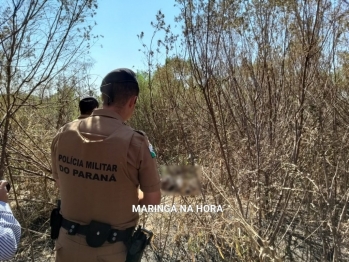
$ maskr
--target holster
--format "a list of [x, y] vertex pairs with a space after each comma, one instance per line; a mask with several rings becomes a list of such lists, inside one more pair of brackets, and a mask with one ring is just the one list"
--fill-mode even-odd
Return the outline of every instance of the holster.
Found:
[[51, 239], [55, 240], [56, 239], [58, 238], [60, 229], [62, 222], [62, 216], [60, 213], [60, 200], [58, 200], [58, 203], [57, 208], [53, 209], [51, 212], [50, 220], [51, 234]]
[[[140, 225], [136, 231], [135, 231], [133, 235], [127, 243], [125, 243], [126, 246], [128, 251], [127, 254], [126, 261], [124, 262], [140, 262], [142, 258], [144, 251], [146, 247], [150, 242], [153, 236], [152, 232], [145, 229], [142, 229]], [[147, 234], [143, 233], [146, 232]], [[147, 236], [148, 233], [148, 238]]]

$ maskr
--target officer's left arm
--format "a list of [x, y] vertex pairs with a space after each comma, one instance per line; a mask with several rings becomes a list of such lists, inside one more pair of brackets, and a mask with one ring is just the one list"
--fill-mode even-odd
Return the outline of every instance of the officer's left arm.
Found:
[[138, 189], [138, 193], [139, 205], [147, 205], [145, 206], [152, 205], [156, 205], [160, 204], [161, 198], [161, 194], [160, 190], [156, 190], [153, 192], [144, 193], [141, 189]]
[[152, 205], [159, 205], [161, 200], [161, 193], [159, 189], [158, 191], [146, 193], [145, 192], [143, 198], [139, 200], [139, 205], [143, 206], [144, 204], [145, 206]]
[[139, 201], [139, 205], [155, 205], [159, 204], [161, 199], [160, 184], [160, 179], [159, 174], [157, 170], [155, 158], [155, 154], [152, 149], [149, 148], [149, 143], [145, 136], [140, 151], [140, 159], [139, 178], [140, 188], [141, 192], [143, 196]]

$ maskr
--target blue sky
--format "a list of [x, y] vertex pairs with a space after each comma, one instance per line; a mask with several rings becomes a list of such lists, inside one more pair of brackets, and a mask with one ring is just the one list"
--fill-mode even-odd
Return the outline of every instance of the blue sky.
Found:
[[[97, 14], [94, 18], [97, 24], [93, 30], [93, 34], [102, 35], [105, 37], [100, 39], [92, 48], [90, 53], [95, 62], [94, 66], [90, 71], [91, 75], [91, 79], [95, 80], [98, 85], [106, 74], [114, 69], [122, 67], [130, 68], [135, 71], [145, 69], [145, 57], [143, 53], [137, 50], [142, 49], [142, 44], [137, 37], [143, 30], [144, 34], [143, 42], [149, 46], [151, 37], [154, 31], [150, 23], [155, 20], [156, 13], [160, 10], [165, 14], [165, 22], [170, 25], [176, 33], [180, 33], [180, 26], [175, 27], [174, 17], [179, 14], [179, 10], [178, 6], [174, 7], [176, 1], [172, 0], [151, 0], [147, 1], [137, 0], [103, 0], [98, 2]], [[157, 35], [154, 39], [158, 39], [162, 35]]]

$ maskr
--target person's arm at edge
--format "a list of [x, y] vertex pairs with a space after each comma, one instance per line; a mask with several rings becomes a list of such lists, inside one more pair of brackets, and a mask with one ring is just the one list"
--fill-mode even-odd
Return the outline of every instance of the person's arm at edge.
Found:
[[0, 184], [0, 216], [1, 220], [0, 225], [0, 260], [8, 260], [12, 258], [15, 254], [20, 240], [21, 234], [21, 227], [20, 225], [13, 215], [12, 211], [7, 201], [7, 191], [6, 186], [7, 182], [1, 181]]

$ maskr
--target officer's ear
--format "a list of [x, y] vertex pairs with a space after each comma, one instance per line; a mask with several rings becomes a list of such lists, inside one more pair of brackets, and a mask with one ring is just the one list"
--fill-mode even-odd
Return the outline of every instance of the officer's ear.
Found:
[[129, 99], [127, 103], [129, 107], [131, 107], [135, 106], [136, 102], [138, 97], [136, 96], [134, 96], [130, 98]]

